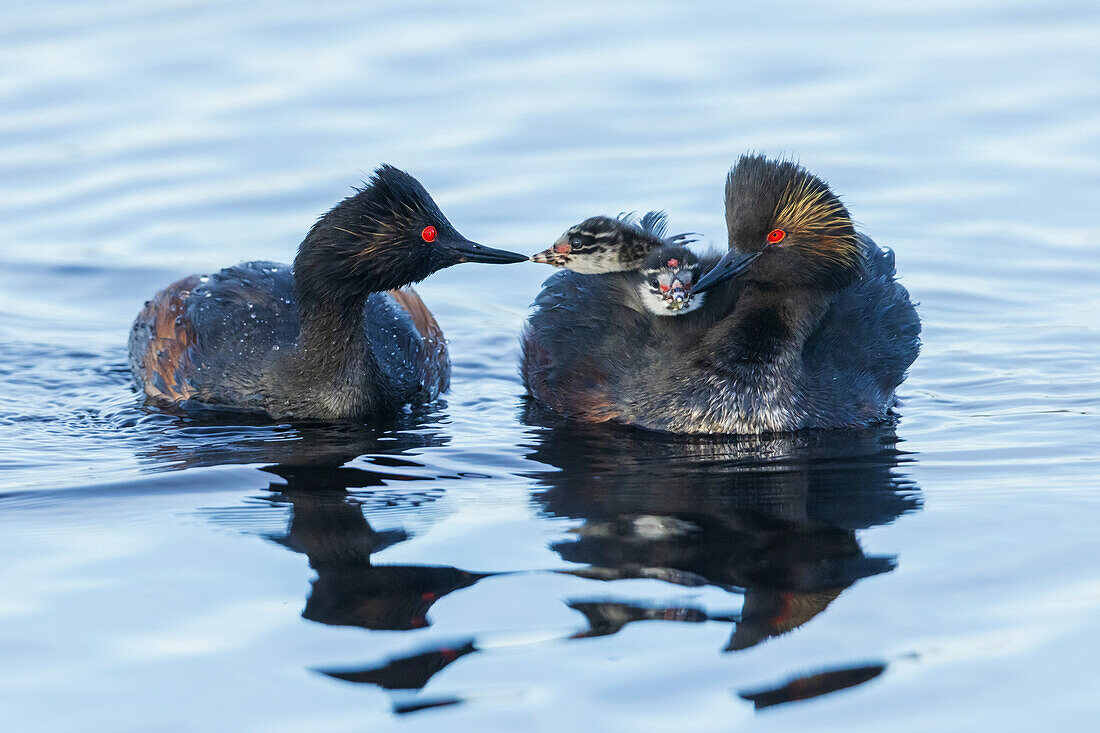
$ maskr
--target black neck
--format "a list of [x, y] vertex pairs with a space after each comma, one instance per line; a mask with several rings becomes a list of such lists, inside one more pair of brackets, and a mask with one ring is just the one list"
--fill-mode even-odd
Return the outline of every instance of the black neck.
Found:
[[300, 330], [298, 346], [288, 366], [294, 373], [290, 375], [298, 386], [309, 385], [317, 400], [354, 402], [357, 409], [374, 413], [391, 401], [385, 391], [389, 382], [380, 370], [364, 328], [364, 308], [371, 293], [387, 291], [420, 279], [427, 274], [423, 253], [400, 240], [332, 224], [329, 219], [342, 209], [338, 207], [313, 227], [300, 247], [293, 271], [298, 300]]
[[367, 299], [374, 290], [365, 277], [355, 288], [350, 281], [334, 282], [336, 273], [326, 273], [327, 278], [321, 279], [300, 254], [293, 270], [298, 303], [299, 334], [296, 348], [285, 356], [281, 364], [279, 393], [284, 394], [291, 405], [298, 401], [330, 406], [328, 411], [334, 415], [361, 414], [378, 414], [390, 401], [384, 392], [388, 381], [381, 375], [364, 326], [364, 315]]
[[778, 364], [800, 353], [807, 338], [820, 321], [828, 307], [829, 293], [818, 289], [774, 289], [762, 284], [749, 282], [745, 284], [739, 295], [733, 311], [708, 337], [707, 351], [714, 354], [719, 364], [756, 367], [771, 364]]
[[306, 295], [300, 295], [299, 302], [300, 335], [298, 350], [308, 352], [313, 362], [334, 370], [353, 365], [362, 350], [356, 347], [367, 346], [363, 329], [363, 317], [368, 292], [322, 300]]

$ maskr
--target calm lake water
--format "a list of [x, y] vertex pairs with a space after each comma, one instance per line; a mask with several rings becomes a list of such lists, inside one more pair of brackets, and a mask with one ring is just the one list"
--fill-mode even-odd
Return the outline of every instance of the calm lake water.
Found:
[[[1094, 730], [1100, 714], [1096, 652], [1100, 645], [1100, 6], [1093, 2], [764, 3], [554, 3], [552, 13], [494, 3], [107, 2], [6, 3], [0, 10], [0, 681], [0, 730], [13, 731], [665, 730]], [[446, 399], [381, 428], [202, 421], [146, 409], [131, 391], [124, 355], [128, 325], [146, 297], [175, 278], [251, 259], [289, 260], [310, 223], [383, 161], [418, 175], [462, 232], [489, 245], [533, 252], [588, 215], [667, 208], [674, 230], [703, 232], [704, 244], [724, 242], [720, 193], [726, 169], [746, 149], [796, 156], [840, 191], [863, 230], [892, 249], [924, 321], [924, 349], [904, 386], [897, 427], [754, 441], [702, 441], [546, 425], [528, 413], [516, 368], [517, 334], [548, 267], [463, 265], [435, 276], [418, 288], [452, 342], [454, 385]]]

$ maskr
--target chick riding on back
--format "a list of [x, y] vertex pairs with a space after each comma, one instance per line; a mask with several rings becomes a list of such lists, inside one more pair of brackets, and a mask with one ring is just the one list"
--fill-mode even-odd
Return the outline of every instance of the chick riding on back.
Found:
[[[624, 311], [621, 290], [589, 284], [570, 272], [547, 280], [523, 335], [522, 375], [531, 396], [566, 417], [590, 422], [615, 421], [666, 432], [737, 434], [865, 425], [889, 419], [895, 390], [919, 351], [919, 319], [905, 289], [895, 279], [893, 255], [854, 229], [846, 208], [824, 182], [793, 162], [744, 155], [730, 173], [726, 186], [726, 218], [730, 250], [700, 279], [693, 281], [692, 297], [708, 296], [683, 319], [636, 319]], [[674, 320], [674, 331], [660, 325]]]
[[707, 269], [699, 257], [685, 246], [676, 244], [667, 244], [653, 251], [643, 262], [638, 272], [639, 278], [638, 289], [643, 303], [650, 312], [659, 316], [681, 316], [702, 307], [705, 295], [693, 293], [693, 286]]
[[[590, 218], [570, 228], [549, 248], [532, 256], [532, 261], [551, 265], [584, 275], [614, 276], [590, 282], [617, 283], [631, 281], [639, 298], [637, 302], [654, 315], [668, 316], [683, 315], [699, 307], [702, 298], [693, 298], [692, 284], [719, 259], [715, 254], [703, 261], [685, 245], [693, 239], [691, 234], [666, 235], [667, 221], [664, 212], [653, 211], [636, 220], [631, 214], [622, 214], [616, 218], [600, 216]], [[628, 296], [624, 301], [633, 302]]]

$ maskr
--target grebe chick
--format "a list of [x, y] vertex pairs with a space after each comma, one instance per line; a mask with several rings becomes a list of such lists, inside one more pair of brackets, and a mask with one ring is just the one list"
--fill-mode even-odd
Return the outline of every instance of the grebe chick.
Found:
[[651, 211], [637, 219], [632, 214], [622, 214], [617, 218], [598, 216], [590, 218], [570, 228], [546, 250], [531, 256], [531, 261], [559, 267], [583, 274], [601, 274], [639, 270], [651, 252], [667, 244], [682, 244], [691, 241], [689, 234], [666, 235], [667, 219], [663, 211]]
[[549, 248], [532, 256], [531, 260], [587, 275], [616, 276], [606, 278], [606, 282], [623, 283], [620, 273], [632, 273], [626, 280], [631, 281], [639, 297], [637, 302], [652, 314], [664, 316], [682, 315], [698, 308], [702, 300], [691, 295], [692, 283], [720, 259], [714, 255], [705, 264], [683, 244], [692, 240], [690, 234], [666, 235], [667, 221], [665, 212], [653, 211], [637, 219], [632, 214], [622, 214], [616, 218], [600, 216], [590, 218], [570, 228]]
[[406, 404], [433, 401], [448, 385], [451, 364], [439, 325], [414, 291], [400, 288], [460, 262], [510, 263], [528, 260], [527, 256], [481, 246], [464, 238], [446, 218], [421, 184], [407, 173], [387, 165], [377, 169], [366, 186], [321, 217], [301, 242], [293, 267], [267, 262], [247, 262], [207, 276], [189, 276], [167, 287], [147, 303], [134, 322], [129, 339], [129, 362], [137, 388], [151, 399], [168, 402], [190, 401], [259, 412], [286, 419], [363, 420], [385, 416]]
[[856, 231], [846, 208], [823, 181], [793, 162], [744, 155], [730, 173], [726, 186], [726, 215], [730, 251], [693, 286], [694, 298], [705, 292], [708, 299], [685, 318], [639, 320], [612, 306], [607, 288], [585, 286], [577, 278], [551, 277], [538, 297], [523, 336], [522, 375], [532, 397], [562, 415], [587, 422], [616, 421], [658, 431], [682, 433], [751, 434], [866, 425], [889, 419], [895, 390], [919, 351], [920, 322], [906, 289], [896, 282], [893, 255]]
[[[653, 251], [644, 260], [638, 272], [639, 280], [637, 287], [642, 302], [648, 311], [659, 316], [677, 316], [689, 313], [702, 306], [705, 295], [693, 293], [693, 285], [709, 267], [705, 266], [698, 256], [685, 246], [670, 244]], [[711, 258], [710, 266], [716, 262], [718, 258]]]

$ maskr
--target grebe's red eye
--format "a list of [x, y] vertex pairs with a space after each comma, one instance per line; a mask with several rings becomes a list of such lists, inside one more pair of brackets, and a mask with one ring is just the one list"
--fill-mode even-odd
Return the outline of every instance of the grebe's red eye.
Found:
[[561, 243], [553, 245], [553, 252], [560, 254], [567, 254], [571, 252], [571, 245], [567, 243]]
[[767, 236], [767, 242], [773, 244], [777, 243], [781, 241], [785, 238], [786, 234], [784, 230], [778, 228], [771, 231]]
[[436, 228], [433, 226], [427, 226], [422, 230], [421, 235], [422, 239], [426, 242], [433, 242], [436, 240], [437, 234]]

